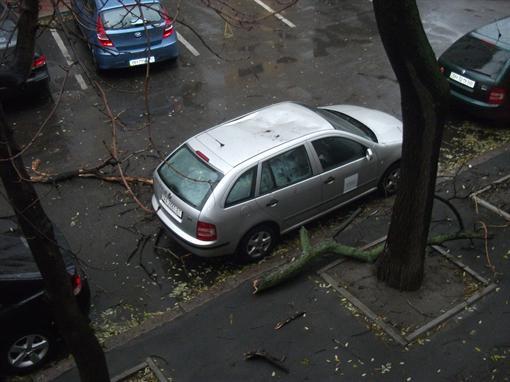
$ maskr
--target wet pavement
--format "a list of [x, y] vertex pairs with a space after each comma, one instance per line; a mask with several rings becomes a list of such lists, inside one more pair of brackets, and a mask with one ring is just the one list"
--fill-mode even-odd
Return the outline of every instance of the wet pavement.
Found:
[[[48, 58], [53, 101], [61, 103], [55, 114], [24, 157], [27, 167], [35, 160], [41, 160], [39, 171], [56, 173], [80, 167], [94, 167], [108, 158], [112, 139], [112, 128], [102, 100], [93, 84], [97, 83], [104, 91], [117, 122], [119, 151], [127, 174], [149, 177], [162, 156], [189, 137], [213, 125], [273, 102], [289, 100], [315, 105], [349, 103], [368, 106], [400, 116], [398, 86], [379, 39], [370, 1], [357, 2], [337, 0], [322, 1], [300, 0], [295, 6], [281, 13], [295, 28], [272, 16], [255, 2], [238, 1], [243, 7], [242, 28], [225, 29], [225, 23], [216, 13], [197, 2], [180, 2], [177, 30], [188, 44], [180, 43], [181, 55], [176, 63], [163, 63], [151, 66], [147, 94], [145, 90], [146, 73], [144, 68], [96, 74], [85, 44], [78, 39], [73, 21], [67, 21], [55, 31], [43, 30], [37, 42]], [[233, 259], [201, 259], [189, 256], [166, 236], [160, 234], [161, 225], [156, 219], [140, 210], [120, 185], [92, 179], [75, 179], [54, 185], [36, 185], [43, 204], [50, 216], [66, 235], [89, 276], [93, 292], [93, 317], [106, 331], [105, 336], [123, 330], [110, 323], [132, 318], [129, 325], [134, 325], [149, 313], [163, 311], [220, 281], [243, 270]], [[510, 3], [504, 0], [488, 1], [462, 0], [446, 4], [438, 0], [418, 1], [425, 28], [437, 55], [463, 33], [510, 12]], [[9, 121], [15, 126], [17, 140], [22, 145], [30, 140], [53, 107], [52, 101], [17, 99], [7, 105]], [[491, 142], [501, 144], [508, 136], [501, 128], [489, 127], [486, 122], [464, 121], [461, 115], [446, 132], [449, 144], [470, 130], [473, 143], [496, 136]], [[352, 212], [353, 207], [342, 209], [310, 226], [319, 231], [323, 225], [333, 225]], [[137, 185], [134, 190], [146, 206], [150, 203], [151, 187]], [[64, 42], [73, 61], [68, 62], [56, 42], [55, 32]], [[458, 147], [467, 149], [464, 138], [447, 153], [455, 159]], [[0, 215], [10, 214], [10, 210], [2, 199], [0, 203]], [[292, 234], [285, 240], [288, 245], [295, 245], [296, 234]], [[266, 2], [276, 10], [281, 2], [273, 0]], [[285, 245], [276, 257], [286, 257]], [[175, 12], [175, 2], [170, 2], [167, 7]], [[66, 71], [71, 62], [72, 67], [66, 80]], [[64, 84], [63, 96], [57, 95]], [[367, 201], [376, 204], [380, 202], [371, 198]]]

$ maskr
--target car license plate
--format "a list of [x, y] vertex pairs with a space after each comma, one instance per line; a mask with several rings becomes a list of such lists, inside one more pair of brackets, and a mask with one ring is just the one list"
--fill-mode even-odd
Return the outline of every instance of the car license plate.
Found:
[[172, 202], [171, 201], [169, 196], [164, 194], [163, 194], [161, 198], [161, 199], [166, 206], [179, 218], [182, 218], [182, 210], [178, 207]]
[[475, 84], [475, 81], [472, 80], [465, 77], [454, 72], [451, 72], [450, 74], [450, 78], [455, 81], [460, 83], [470, 88], [474, 88]]
[[[130, 60], [129, 63], [130, 66], [134, 66], [146, 64], [147, 62], [147, 57], [145, 57], [143, 58]], [[152, 56], [149, 59], [150, 64], [155, 62], [155, 58], [156, 57]]]

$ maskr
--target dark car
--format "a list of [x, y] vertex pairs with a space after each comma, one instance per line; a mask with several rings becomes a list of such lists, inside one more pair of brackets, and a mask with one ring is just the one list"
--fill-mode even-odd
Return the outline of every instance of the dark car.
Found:
[[448, 80], [451, 91], [451, 95], [455, 103], [481, 116], [496, 119], [510, 120], [510, 17], [506, 17], [472, 31], [459, 39], [440, 56], [439, 61], [441, 70]]
[[[1, 1], [0, 3], [0, 66], [9, 65], [14, 58], [17, 41], [17, 29], [18, 17], [15, 8], [5, 6]], [[23, 90], [28, 87], [33, 88], [40, 88], [45, 91], [48, 91], [49, 79], [49, 75], [45, 55], [43, 54], [36, 48], [34, 55], [31, 72], [23, 85], [19, 90]], [[0, 89], [4, 94], [6, 89]]]
[[[0, 370], [0, 374], [22, 374], [33, 370], [44, 364], [53, 355], [61, 340], [58, 334], [45, 291], [42, 277], [34, 261], [25, 238], [21, 234], [13, 221], [0, 219]], [[84, 275], [79, 269], [64, 237], [61, 232], [55, 229], [56, 240], [61, 248], [71, 284], [78, 303], [83, 313], [88, 314], [90, 303], [90, 292], [87, 280]]]
[[124, 68], [178, 58], [179, 52], [174, 24], [165, 7], [157, 0], [73, 0], [72, 5], [77, 23], [86, 40], [91, 51], [95, 64], [98, 69]]

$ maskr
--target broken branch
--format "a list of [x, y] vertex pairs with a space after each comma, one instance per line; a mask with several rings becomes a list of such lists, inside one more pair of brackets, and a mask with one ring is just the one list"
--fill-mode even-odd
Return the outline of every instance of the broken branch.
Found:
[[[311, 262], [315, 258], [326, 253], [330, 253], [353, 258], [364, 262], [373, 263], [382, 252], [384, 248], [384, 242], [365, 250], [337, 243], [333, 240], [325, 241], [314, 248], [312, 248], [307, 230], [303, 226], [300, 231], [300, 236], [302, 251], [301, 255], [293, 259], [288, 263], [283, 265], [279, 268], [271, 271], [254, 280], [252, 284], [254, 289], [253, 294], [256, 294], [264, 290], [271, 288], [299, 275]], [[448, 241], [464, 239], [483, 239], [485, 235], [474, 232], [466, 232], [462, 231], [460, 232], [443, 234], [434, 236], [428, 240], [428, 245], [438, 245], [444, 242]]]

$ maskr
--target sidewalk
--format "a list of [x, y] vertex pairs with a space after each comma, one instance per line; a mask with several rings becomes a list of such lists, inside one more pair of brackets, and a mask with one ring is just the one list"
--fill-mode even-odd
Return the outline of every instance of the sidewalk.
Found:
[[[106, 355], [111, 375], [116, 375], [151, 357], [156, 360], [164, 375], [177, 381], [329, 381], [341, 379], [349, 381], [434, 381], [438, 380], [469, 381], [508, 380], [510, 373], [510, 290], [510, 229], [505, 221], [493, 213], [480, 207], [478, 216], [471, 199], [462, 199], [455, 202], [469, 230], [479, 220], [485, 221], [493, 238], [488, 242], [489, 258], [496, 271], [496, 275], [486, 266], [487, 258], [483, 240], [476, 240], [472, 247], [467, 240], [446, 244], [453, 254], [484, 277], [496, 282], [497, 289], [451, 319], [442, 327], [408, 347], [401, 346], [383, 336], [361, 317], [354, 316], [342, 303], [342, 297], [325, 283], [316, 273], [321, 264], [294, 280], [259, 296], [254, 296], [249, 281], [146, 334], [108, 351]], [[510, 148], [496, 156], [460, 174], [456, 183], [459, 194], [466, 195], [510, 173]], [[261, 360], [244, 361], [244, 353], [261, 349], [278, 358], [284, 357], [283, 363], [289, 370], [289, 374]], [[275, 325], [299, 311], [305, 311], [306, 315], [291, 322], [279, 330], [274, 329]], [[360, 225], [344, 232], [346, 237], [359, 238], [366, 225]], [[78, 381], [77, 372], [73, 369], [60, 376], [56, 381]], [[452, 195], [452, 182], [439, 183], [438, 190], [444, 195]], [[384, 221], [370, 222], [384, 232]]]

